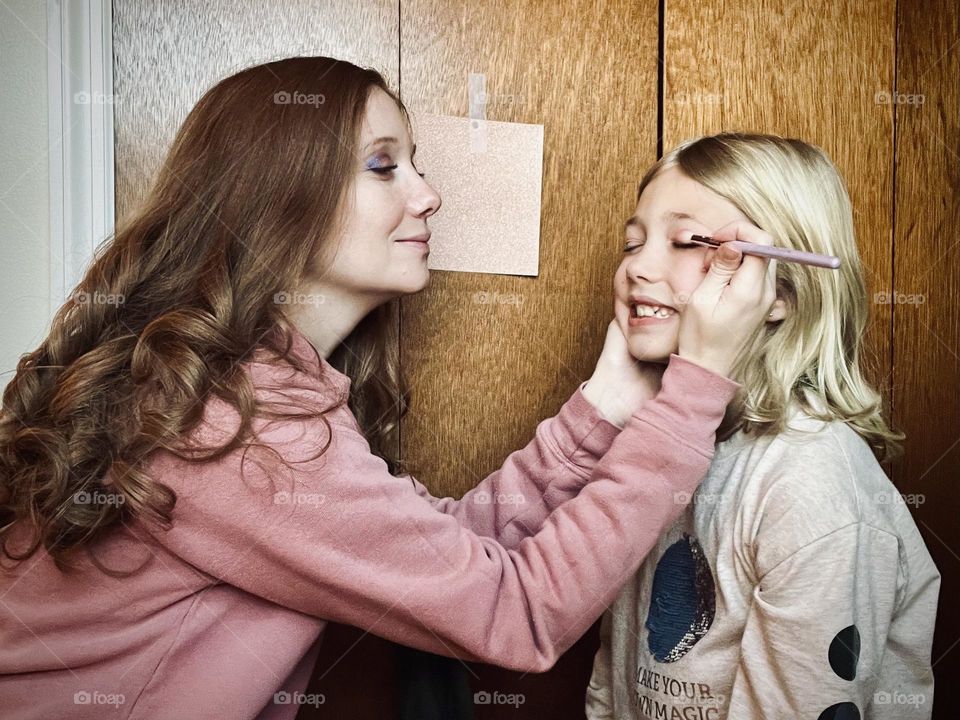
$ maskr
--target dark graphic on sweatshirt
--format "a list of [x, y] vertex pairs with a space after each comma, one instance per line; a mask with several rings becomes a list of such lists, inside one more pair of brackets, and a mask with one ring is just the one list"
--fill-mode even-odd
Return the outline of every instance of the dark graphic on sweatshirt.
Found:
[[830, 645], [828, 655], [830, 666], [837, 675], [843, 679], [849, 681], [856, 678], [856, 669], [860, 652], [860, 637], [859, 632], [855, 625], [850, 625], [837, 633]]
[[[844, 680], [851, 681], [856, 677], [861, 644], [859, 631], [855, 625], [851, 625], [838, 632], [830, 644], [828, 652], [828, 661], [835, 674]], [[819, 715], [818, 720], [860, 720], [861, 716], [858, 706], [851, 702], [842, 702], [828, 707]]]
[[657, 563], [652, 586], [650, 603], [646, 623], [649, 651], [658, 662], [669, 663], [679, 660], [707, 633], [715, 617], [715, 584], [709, 565], [699, 541], [684, 533], [682, 538], [669, 547]]

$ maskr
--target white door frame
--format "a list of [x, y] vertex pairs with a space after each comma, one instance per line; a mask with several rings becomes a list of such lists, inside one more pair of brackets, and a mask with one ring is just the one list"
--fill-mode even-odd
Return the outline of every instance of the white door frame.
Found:
[[47, 0], [49, 160], [50, 176], [50, 290], [51, 312], [55, 313], [81, 278], [97, 246], [114, 231], [115, 188], [114, 183], [114, 136], [113, 103], [118, 100], [113, 93], [112, 0]]

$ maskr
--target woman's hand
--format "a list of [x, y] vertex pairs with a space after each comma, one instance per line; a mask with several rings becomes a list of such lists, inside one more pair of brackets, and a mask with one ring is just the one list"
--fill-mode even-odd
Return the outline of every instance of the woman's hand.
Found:
[[[757, 331], [776, 299], [776, 262], [765, 258], [746, 255], [725, 243], [708, 257], [710, 265], [706, 276], [688, 300], [680, 321], [678, 355], [718, 374], [729, 375], [740, 353]], [[712, 233], [714, 238], [721, 241], [740, 240], [772, 246], [773, 241], [770, 235], [745, 220], [737, 220]]]
[[626, 339], [616, 320], [609, 323], [603, 348], [594, 372], [583, 390], [585, 396], [609, 422], [623, 428], [630, 416], [659, 392], [661, 378], [666, 365], [636, 361], [629, 353]]

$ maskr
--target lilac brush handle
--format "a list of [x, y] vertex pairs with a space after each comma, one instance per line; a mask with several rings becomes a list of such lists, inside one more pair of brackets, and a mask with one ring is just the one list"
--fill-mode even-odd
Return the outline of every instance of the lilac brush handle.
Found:
[[734, 240], [729, 243], [745, 254], [759, 256], [789, 262], [832, 269], [840, 268], [841, 262], [839, 257], [758, 244], [738, 240]]

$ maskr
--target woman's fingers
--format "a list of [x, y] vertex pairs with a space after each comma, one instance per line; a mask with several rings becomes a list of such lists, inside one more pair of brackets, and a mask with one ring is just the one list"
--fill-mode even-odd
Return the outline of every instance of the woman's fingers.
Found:
[[[761, 257], [744, 254], [743, 262], [739, 271], [731, 279], [730, 283], [735, 292], [743, 288], [755, 288], [763, 279], [771, 289], [775, 289], [776, 261]], [[724, 226], [713, 233], [712, 237], [722, 242], [740, 241], [769, 246], [774, 245], [773, 236], [745, 220], [736, 220]]]
[[712, 256], [709, 269], [701, 284], [694, 292], [681, 318], [679, 337], [679, 354], [720, 374], [729, 374], [736, 358], [760, 326], [775, 298], [775, 264], [765, 258], [742, 254], [736, 241], [770, 245], [773, 239], [767, 233], [745, 221], [736, 221], [713, 233], [713, 237], [722, 243]]
[[714, 254], [705, 278], [695, 292], [693, 298], [694, 302], [712, 304], [717, 303], [724, 292], [741, 266], [742, 254], [737, 248], [726, 245], [720, 247]]

